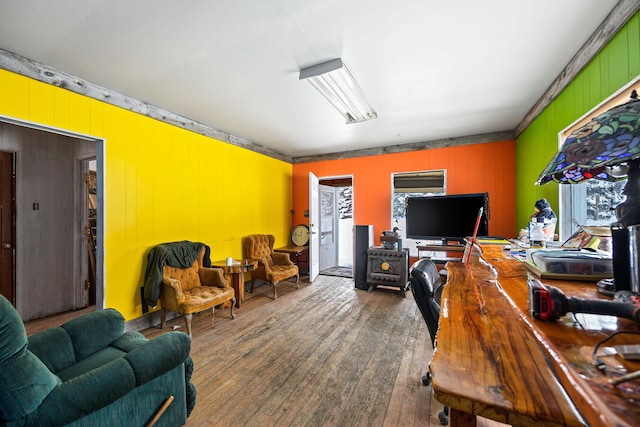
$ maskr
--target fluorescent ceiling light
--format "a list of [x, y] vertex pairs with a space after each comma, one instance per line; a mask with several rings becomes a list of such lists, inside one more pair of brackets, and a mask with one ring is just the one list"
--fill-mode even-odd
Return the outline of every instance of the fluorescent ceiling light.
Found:
[[299, 80], [305, 79], [319, 91], [347, 120], [347, 124], [361, 122], [377, 118], [377, 114], [373, 107], [369, 102], [363, 92], [342, 60], [339, 58], [300, 70]]

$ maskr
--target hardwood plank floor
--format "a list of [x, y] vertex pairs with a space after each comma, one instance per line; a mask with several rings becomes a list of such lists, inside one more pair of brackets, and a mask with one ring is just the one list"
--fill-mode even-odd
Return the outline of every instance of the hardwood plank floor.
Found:
[[[278, 285], [278, 299], [273, 301], [271, 289], [265, 285], [257, 286], [253, 294], [247, 293], [242, 308], [236, 311], [236, 320], [229, 319], [229, 309], [216, 310], [215, 327], [211, 327], [210, 310], [194, 316], [191, 354], [195, 367], [192, 380], [197, 390], [197, 402], [186, 426], [440, 426], [437, 415], [443, 406], [432, 398], [431, 388], [422, 385], [421, 378], [433, 353], [428, 332], [410, 291], [404, 299], [395, 291], [378, 290], [370, 292], [354, 289], [352, 279], [320, 275], [313, 283], [300, 280], [300, 290], [285, 282]], [[71, 314], [64, 313], [61, 320], [52, 318], [26, 322], [28, 334], [63, 323]], [[180, 317], [169, 321], [164, 330], [154, 327], [140, 332], [150, 338], [174, 329], [186, 331], [184, 320]], [[497, 423], [479, 422], [479, 425], [501, 425]]]
[[[421, 378], [432, 352], [427, 328], [409, 292], [404, 299], [397, 292], [380, 290], [371, 293], [354, 289], [353, 280], [339, 277], [320, 276], [312, 283], [301, 281], [299, 290], [285, 282], [278, 285], [278, 299], [273, 301], [268, 285], [258, 286], [253, 294], [248, 294], [234, 321], [229, 318], [228, 310], [216, 311], [215, 328], [210, 328], [210, 317], [207, 312], [194, 317], [192, 353], [195, 366], [193, 381], [198, 391], [196, 407], [187, 422], [188, 426], [419, 426], [439, 425], [436, 413], [443, 407], [432, 398], [431, 388], [421, 385]], [[176, 318], [167, 327], [179, 326], [184, 331], [184, 319]], [[163, 332], [156, 328], [143, 331], [146, 336], [151, 337]]]

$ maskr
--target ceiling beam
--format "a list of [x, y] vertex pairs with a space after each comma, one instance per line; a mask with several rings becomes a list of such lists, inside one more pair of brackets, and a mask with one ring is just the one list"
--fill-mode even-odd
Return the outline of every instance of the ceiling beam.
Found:
[[371, 156], [439, 148], [501, 141], [514, 140], [513, 131], [504, 131], [498, 132], [460, 137], [440, 139], [436, 140], [422, 142], [402, 144], [347, 151], [317, 155], [294, 157], [293, 164], [320, 161], [343, 159], [367, 156]]
[[640, 9], [640, 0], [620, 0], [601, 24], [552, 83], [542, 96], [533, 106], [516, 127], [514, 131], [516, 139], [576, 77], [601, 50]]

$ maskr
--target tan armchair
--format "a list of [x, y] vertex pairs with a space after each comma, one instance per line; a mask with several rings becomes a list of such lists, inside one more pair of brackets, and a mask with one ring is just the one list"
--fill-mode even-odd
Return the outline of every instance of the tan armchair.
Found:
[[181, 268], [164, 265], [163, 270], [163, 285], [160, 292], [160, 299], [162, 308], [161, 317], [161, 327], [164, 328], [166, 319], [166, 310], [170, 310], [184, 315], [188, 334], [192, 336], [191, 322], [193, 313], [212, 308], [212, 327], [215, 320], [215, 307], [230, 300], [230, 318], [235, 319], [233, 311], [235, 303], [235, 293], [229, 282], [224, 278], [222, 269], [216, 268], [207, 268], [202, 265], [206, 248], [202, 247], [198, 257], [190, 268]]
[[289, 254], [274, 252], [273, 249], [276, 238], [272, 235], [255, 234], [243, 238], [243, 248], [245, 258], [252, 259], [258, 261], [257, 268], [252, 272], [251, 289], [253, 293], [255, 279], [265, 280], [273, 287], [273, 298], [277, 299], [276, 285], [281, 281], [295, 277], [295, 286], [299, 289], [299, 268], [290, 259]]

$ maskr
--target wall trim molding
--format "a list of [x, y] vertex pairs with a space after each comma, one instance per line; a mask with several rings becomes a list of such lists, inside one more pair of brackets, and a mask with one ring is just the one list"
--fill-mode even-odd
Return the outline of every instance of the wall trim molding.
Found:
[[416, 151], [438, 148], [442, 148], [475, 144], [505, 141], [514, 139], [513, 131], [503, 131], [490, 133], [460, 137], [442, 139], [413, 143], [402, 144], [355, 150], [308, 156], [294, 157], [293, 164], [351, 158], [369, 156]]
[[234, 145], [280, 160], [291, 163], [292, 158], [276, 151], [226, 132], [207, 126], [182, 116], [112, 90], [63, 72], [38, 62], [0, 48], [0, 68], [58, 87], [146, 116], [214, 139]]

